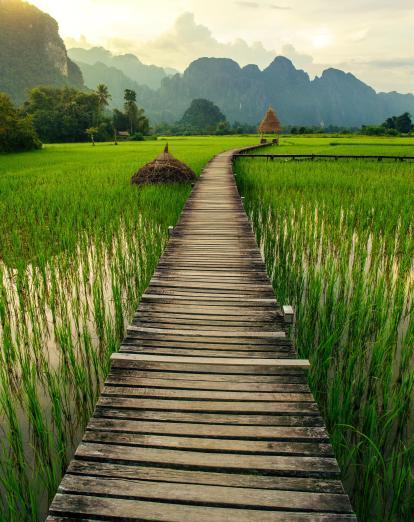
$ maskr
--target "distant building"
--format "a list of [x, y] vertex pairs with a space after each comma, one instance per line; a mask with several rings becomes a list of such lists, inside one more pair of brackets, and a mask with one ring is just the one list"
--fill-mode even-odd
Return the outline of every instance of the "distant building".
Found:
[[[258, 132], [261, 136], [262, 142], [264, 139], [264, 134], [276, 134], [276, 135], [280, 134], [281, 130], [281, 125], [272, 106], [269, 106], [267, 111], [258, 128]], [[278, 136], [273, 140], [276, 143], [278, 143]]]
[[127, 139], [130, 137], [130, 133], [127, 131], [117, 131], [116, 136], [117, 134], [117, 138], [121, 140], [124, 139], [126, 140]]

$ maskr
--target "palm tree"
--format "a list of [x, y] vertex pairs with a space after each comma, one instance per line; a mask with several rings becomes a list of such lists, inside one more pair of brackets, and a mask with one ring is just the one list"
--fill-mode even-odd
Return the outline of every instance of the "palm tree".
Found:
[[136, 93], [134, 90], [126, 89], [124, 93], [124, 101], [125, 99], [124, 107], [125, 113], [128, 117], [130, 125], [130, 133], [133, 134], [134, 130], [134, 123], [136, 122], [138, 115], [138, 108], [136, 102]]
[[109, 92], [108, 87], [104, 84], [99, 84], [96, 89], [95, 94], [97, 95], [98, 99], [99, 112], [102, 113], [105, 107], [109, 105], [109, 101], [112, 97], [110, 93]]

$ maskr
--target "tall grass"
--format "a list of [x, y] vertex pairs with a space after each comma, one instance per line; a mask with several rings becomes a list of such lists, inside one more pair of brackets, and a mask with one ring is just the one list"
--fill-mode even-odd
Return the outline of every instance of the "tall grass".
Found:
[[[129, 179], [135, 170], [162, 150], [162, 142], [136, 144], [70, 145], [47, 146], [44, 151], [0, 157], [0, 503], [0, 520], [31, 521], [44, 519], [48, 504], [55, 492], [61, 476], [92, 412], [109, 367], [110, 355], [119, 348], [125, 325], [131, 317], [149, 281], [167, 240], [168, 226], [176, 223], [191, 187], [173, 185], [139, 188], [130, 186]], [[247, 145], [257, 140], [246, 138], [203, 138], [175, 140], [171, 151], [199, 172], [212, 155], [229, 148]]]
[[414, 503], [414, 435], [413, 418], [414, 396], [414, 164], [380, 163], [370, 161], [336, 162], [275, 161], [240, 159], [236, 163], [237, 180], [265, 258], [278, 302], [294, 304], [297, 314], [296, 343], [299, 354], [311, 360], [310, 384], [327, 423], [336, 454], [344, 474], [345, 483], [358, 516], [361, 521], [406, 521], [412, 518]]

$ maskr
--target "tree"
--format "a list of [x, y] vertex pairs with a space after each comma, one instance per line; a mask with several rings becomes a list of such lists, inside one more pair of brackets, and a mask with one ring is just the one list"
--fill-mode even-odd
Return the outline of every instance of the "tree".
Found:
[[93, 146], [95, 146], [95, 135], [99, 132], [99, 128], [93, 127], [91, 127], [85, 130], [86, 133], [90, 138]]
[[413, 122], [412, 122], [410, 114], [406, 112], [396, 118], [396, 129], [401, 133], [407, 133], [411, 132], [412, 129], [413, 131]]
[[130, 89], [126, 89], [124, 94], [124, 98], [125, 102], [124, 105], [124, 109], [129, 121], [130, 133], [133, 134], [134, 132], [134, 124], [136, 121], [138, 113], [138, 108], [136, 102], [136, 92]]
[[34, 126], [42, 141], [47, 142], [81, 142], [87, 139], [86, 129], [95, 126], [99, 118], [99, 101], [96, 93], [87, 93], [66, 87], [62, 89], [47, 87], [38, 87], [30, 91], [28, 100], [24, 106], [25, 113], [32, 116]]
[[[136, 132], [142, 133], [143, 135], [148, 134], [149, 130], [149, 121], [145, 114], [144, 109], [138, 107], [136, 103], [136, 92], [126, 88], [124, 96], [125, 103], [124, 104], [124, 113], [128, 120], [129, 126], [129, 131], [132, 136]], [[119, 114], [116, 114], [116, 116], [119, 120]], [[117, 128], [119, 131], [119, 127], [114, 127]], [[114, 112], [114, 117], [115, 117], [115, 110]]]
[[[397, 133], [409, 133], [414, 128], [412, 120], [410, 115], [407, 111], [399, 116], [393, 116], [389, 118], [388, 117], [384, 123], [380, 126], [388, 130], [387, 134], [394, 135]], [[388, 132], [393, 131], [395, 132]]]
[[41, 143], [36, 133], [30, 118], [21, 116], [13, 105], [9, 97], [5, 93], [0, 93], [0, 152], [18, 152], [32, 150], [41, 148]]
[[113, 114], [113, 126], [116, 132], [117, 131], [126, 131], [129, 127], [129, 119], [127, 115], [123, 112], [117, 109], [114, 109]]
[[388, 129], [397, 129], [397, 118], [396, 116], [392, 116], [394, 117], [387, 118], [385, 122], [383, 124], [384, 127]]
[[180, 123], [186, 127], [194, 130], [197, 132], [202, 133], [215, 132], [216, 129], [219, 123], [227, 120], [219, 108], [212, 102], [206, 99], [194, 99], [191, 103], [190, 107], [186, 110], [180, 122]]
[[219, 135], [226, 135], [231, 134], [231, 129], [230, 125], [227, 120], [224, 120], [219, 122], [216, 128], [216, 134]]
[[99, 110], [100, 114], [102, 114], [105, 108], [109, 105], [109, 101], [112, 97], [109, 92], [108, 87], [104, 84], [99, 84], [97, 87], [95, 92], [98, 98], [98, 102]]

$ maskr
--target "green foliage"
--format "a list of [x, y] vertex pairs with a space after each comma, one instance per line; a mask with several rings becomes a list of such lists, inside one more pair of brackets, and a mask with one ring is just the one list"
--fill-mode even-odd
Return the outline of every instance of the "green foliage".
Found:
[[373, 135], [382, 136], [386, 135], [391, 136], [397, 136], [401, 134], [407, 134], [414, 130], [414, 126], [410, 115], [407, 111], [399, 116], [395, 116], [388, 118], [382, 125], [378, 126], [362, 126], [362, 132], [367, 135]]
[[144, 136], [143, 134], [139, 132], [136, 132], [132, 135], [131, 135], [129, 139], [132, 141], [144, 141]]
[[199, 98], [201, 99], [194, 99], [191, 103], [190, 107], [186, 110], [180, 122], [182, 126], [195, 134], [214, 133], [220, 123], [227, 121], [224, 115], [214, 103], [208, 100]]
[[98, 98], [98, 102], [100, 113], [102, 113], [105, 108], [109, 105], [109, 102], [112, 96], [109, 92], [107, 85], [103, 84], [99, 84], [96, 89], [95, 92]]
[[410, 133], [414, 128], [414, 126], [410, 115], [407, 111], [399, 116], [394, 116], [388, 119], [384, 122], [383, 126], [388, 129], [397, 131], [397, 133]]
[[94, 93], [89, 94], [66, 87], [62, 89], [47, 87], [37, 87], [30, 92], [28, 101], [24, 105], [24, 112], [32, 116], [34, 126], [42, 141], [50, 143], [61, 142], [80, 142], [88, 139], [84, 129], [95, 126], [99, 118], [99, 97]]
[[95, 145], [95, 137], [98, 132], [99, 132], [99, 128], [95, 127], [91, 127], [85, 130], [86, 134], [90, 137], [91, 140], [93, 145]]
[[0, 1], [0, 91], [6, 92], [15, 103], [21, 103], [27, 98], [27, 94], [30, 89], [39, 85], [45, 85], [62, 86], [67, 85], [79, 88], [83, 87], [83, 80], [79, 68], [67, 58], [65, 46], [58, 33], [58, 25], [54, 19], [29, 3], [18, 0]]
[[124, 95], [124, 111], [123, 113], [116, 108], [113, 112], [113, 126], [118, 131], [122, 131], [129, 130], [132, 137], [136, 132], [144, 135], [149, 133], [149, 121], [143, 109], [138, 107], [136, 103], [136, 92], [130, 89], [126, 89]]
[[0, 92], [0, 152], [16, 152], [27, 151], [41, 148], [41, 143], [37, 135], [29, 117], [21, 116], [15, 108], [7, 95]]

